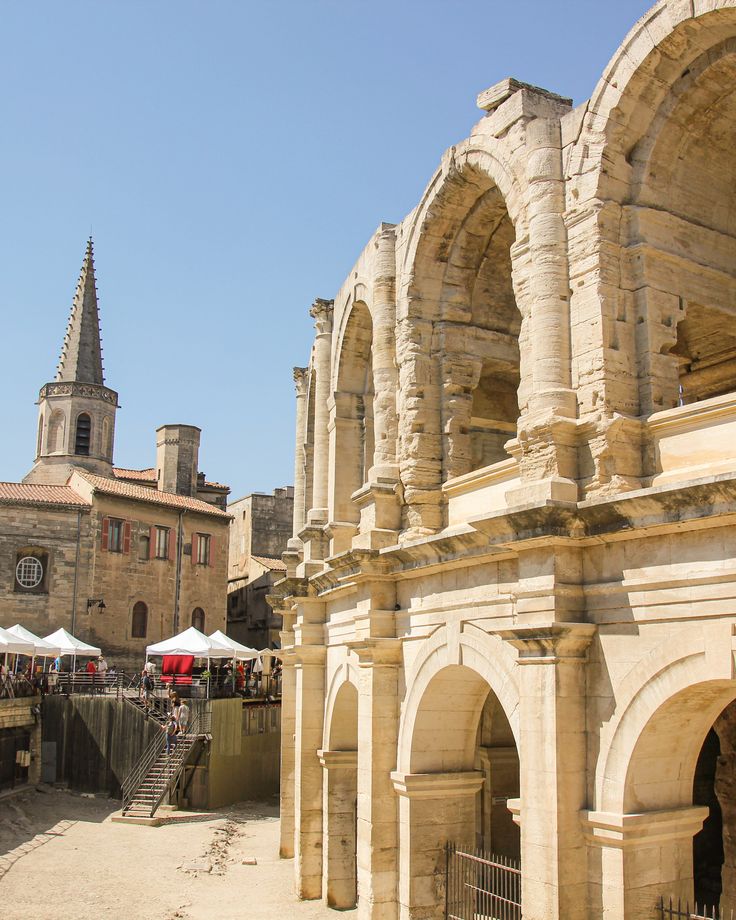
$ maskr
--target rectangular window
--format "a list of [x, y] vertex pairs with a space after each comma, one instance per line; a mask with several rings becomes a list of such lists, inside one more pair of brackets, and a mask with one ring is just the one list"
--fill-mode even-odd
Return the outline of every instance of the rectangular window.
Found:
[[210, 565], [210, 535], [206, 534], [197, 534], [197, 538], [196, 543], [197, 547], [196, 564], [203, 565]]
[[155, 528], [155, 555], [157, 559], [168, 559], [169, 557], [170, 528], [158, 527]]
[[108, 549], [110, 552], [123, 553], [124, 528], [124, 521], [117, 519], [109, 518], [108, 541]]

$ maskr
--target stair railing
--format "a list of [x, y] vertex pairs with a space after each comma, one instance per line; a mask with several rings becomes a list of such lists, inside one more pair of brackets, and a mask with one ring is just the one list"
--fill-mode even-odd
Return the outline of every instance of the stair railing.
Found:
[[123, 815], [130, 804], [137, 789], [165, 747], [166, 733], [162, 730], [156, 734], [144, 751], [141, 757], [122, 783]]
[[176, 758], [174, 770], [167, 777], [167, 781], [163, 786], [157, 798], [152, 801], [150, 816], [152, 817], [169, 791], [174, 787], [186, 764], [189, 756], [200, 735], [199, 724], [199, 715], [195, 713], [189, 726], [186, 735], [181, 736], [183, 740], [178, 741], [174, 752], [175, 756], [180, 745], [187, 745], [180, 755]]

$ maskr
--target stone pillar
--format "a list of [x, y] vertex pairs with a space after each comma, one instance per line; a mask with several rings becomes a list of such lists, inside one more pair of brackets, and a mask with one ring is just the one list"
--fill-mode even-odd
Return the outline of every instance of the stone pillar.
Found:
[[500, 632], [501, 636], [519, 650], [520, 720], [520, 812], [521, 822], [522, 910], [525, 920], [587, 920], [587, 882], [586, 848], [579, 816], [586, 803], [586, 696], [585, 665], [587, 650], [595, 630], [594, 624], [567, 623], [535, 626], [521, 626]]
[[[397, 890], [398, 803], [390, 773], [396, 767], [399, 717], [398, 688], [399, 668], [402, 658], [400, 640], [392, 638], [369, 638], [349, 643], [359, 660], [358, 728], [358, 799], [357, 826], [358, 920], [396, 920], [398, 915]], [[383, 622], [385, 617], [377, 610], [379, 620]]]
[[350, 909], [356, 905], [356, 841], [357, 751], [325, 751], [318, 751], [320, 762], [324, 770], [324, 808], [323, 831], [324, 848], [323, 861], [323, 888], [328, 906], [337, 909]]
[[649, 920], [656, 915], [656, 907], [660, 896], [693, 904], [693, 881], [692, 860], [693, 838], [701, 829], [709, 810], [706, 806], [693, 806], [625, 815], [588, 811], [580, 812], [590, 850], [590, 915], [612, 920]]
[[350, 393], [334, 393], [328, 401], [329, 415], [329, 485], [328, 514], [330, 537], [330, 556], [350, 549], [353, 536], [357, 533], [359, 514], [351, 499], [352, 494], [362, 486], [363, 463], [361, 454], [362, 446], [362, 434], [358, 402], [363, 397]]
[[443, 920], [445, 913], [446, 843], [451, 842], [473, 846], [475, 842], [476, 795], [483, 783], [482, 772], [472, 772], [412, 774], [392, 772], [393, 785], [399, 796], [399, 884], [400, 920]]
[[315, 321], [316, 334], [314, 346], [314, 367], [316, 376], [314, 438], [314, 468], [312, 501], [308, 517], [310, 523], [319, 522], [323, 524], [327, 522], [329, 459], [329, 435], [328, 431], [329, 417], [328, 401], [331, 388], [331, 355], [333, 312], [334, 300], [316, 299], [310, 311], [310, 315]]
[[324, 617], [324, 603], [311, 598], [298, 598], [297, 603], [297, 616], [294, 628], [294, 651], [296, 664], [294, 741], [295, 777], [294, 816], [294, 842], [296, 889], [299, 898], [316, 899], [322, 895], [322, 843], [323, 821], [322, 810], [323, 788], [322, 768], [317, 753], [322, 746], [324, 716], [326, 647], [322, 644]]
[[373, 327], [372, 360], [375, 396], [373, 408], [375, 445], [373, 463], [366, 480], [398, 480], [397, 455], [398, 422], [396, 402], [399, 384], [396, 362], [396, 263], [395, 251], [396, 243], [394, 225], [382, 224], [378, 232], [373, 289]]
[[470, 354], [460, 353], [443, 353], [441, 360], [443, 395], [441, 409], [442, 413], [443, 451], [444, 468], [443, 473], [443, 481], [466, 474], [472, 469], [472, 453], [471, 438], [473, 393], [479, 382], [482, 369], [482, 360]]

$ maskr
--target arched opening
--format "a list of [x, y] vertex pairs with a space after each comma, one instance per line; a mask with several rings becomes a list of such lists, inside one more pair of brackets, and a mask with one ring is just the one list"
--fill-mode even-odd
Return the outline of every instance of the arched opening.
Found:
[[[404, 410], [412, 436], [404, 445], [405, 454], [415, 453], [419, 464], [403, 473], [406, 486], [419, 497], [419, 489], [439, 489], [443, 482], [511, 458], [504, 445], [514, 437], [531, 383], [526, 363], [531, 349], [525, 346], [528, 330], [522, 320], [513, 280], [516, 260], [528, 257], [524, 248], [516, 250], [516, 230], [503, 194], [490, 175], [479, 167], [467, 165], [450, 172], [427, 210], [413, 263], [413, 281], [408, 294], [410, 317], [416, 317], [415, 347], [410, 353], [415, 366], [410, 376], [404, 371], [407, 385]], [[424, 526], [430, 523], [427, 510], [417, 509]], [[406, 517], [414, 517], [410, 502]]]
[[736, 308], [732, 292], [736, 276], [736, 101], [732, 89], [736, 75], [736, 40], [729, 39], [692, 62], [674, 83], [647, 132], [633, 150], [635, 206], [632, 210], [632, 244], [646, 244], [637, 262], [641, 276], [640, 313], [648, 328], [647, 348], [656, 355], [643, 365], [654, 378], [649, 399], [653, 410], [698, 402], [736, 391]]
[[508, 801], [519, 796], [519, 756], [514, 736], [507, 716], [497, 696], [483, 677], [466, 665], [449, 665], [433, 676], [422, 695], [413, 724], [409, 762], [410, 774], [404, 775], [400, 825], [402, 860], [409, 865], [402, 875], [400, 896], [403, 909], [410, 911], [432, 890], [438, 910], [444, 906], [444, 872], [445, 848], [448, 843], [483, 849], [486, 853], [517, 860], [520, 856], [520, 834], [508, 808]]
[[82, 413], [77, 417], [75, 437], [75, 455], [87, 456], [90, 454], [91, 438], [91, 417], [86, 413]]
[[360, 520], [358, 510], [351, 504], [351, 496], [365, 484], [374, 458], [374, 425], [373, 418], [374, 384], [372, 354], [373, 325], [369, 310], [365, 303], [357, 301], [351, 308], [342, 339], [335, 388], [334, 468], [333, 495], [333, 520], [356, 523]]
[[59, 410], [54, 410], [51, 415], [48, 425], [47, 438], [47, 453], [52, 454], [65, 452], [65, 417], [63, 412]]
[[736, 906], [733, 896], [733, 883], [736, 878], [736, 778], [734, 771], [736, 744], [736, 692], [730, 680], [713, 680], [688, 687], [667, 699], [649, 719], [640, 734], [630, 757], [624, 787], [623, 814], [637, 816], [643, 832], [624, 850], [622, 879], [626, 917], [635, 906], [653, 908], [660, 897], [693, 901], [727, 911]]
[[358, 722], [358, 695], [355, 685], [346, 680], [337, 692], [325, 740], [327, 746], [321, 757], [324, 773], [324, 804], [325, 826], [323, 870], [323, 885], [328, 905], [335, 908], [346, 909], [355, 907], [357, 900], [357, 776]]
[[191, 617], [191, 626], [192, 626], [201, 632], [205, 632], [205, 612], [200, 606], [193, 609]]
[[148, 612], [147, 605], [141, 601], [137, 601], [134, 606], [132, 611], [131, 632], [131, 638], [146, 638], [147, 634]]

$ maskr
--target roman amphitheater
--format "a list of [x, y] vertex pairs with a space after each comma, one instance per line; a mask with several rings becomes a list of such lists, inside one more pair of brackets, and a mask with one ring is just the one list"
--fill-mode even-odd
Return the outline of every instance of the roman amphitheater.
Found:
[[[605, 70], [590, 100], [579, 106], [549, 91], [508, 78], [478, 95], [482, 115], [467, 137], [448, 148], [416, 208], [400, 223], [379, 226], [333, 299], [314, 302], [315, 336], [307, 368], [296, 368], [297, 416], [295, 517], [283, 593], [285, 663], [281, 854], [294, 859], [298, 895], [356, 911], [361, 920], [424, 920], [463, 915], [452, 845], [498, 874], [490, 894], [528, 920], [653, 920], [660, 898], [683, 898], [736, 907], [736, 529], [736, 0], [663, 0], [635, 25]], [[474, 917], [521, 916], [477, 903]]]

